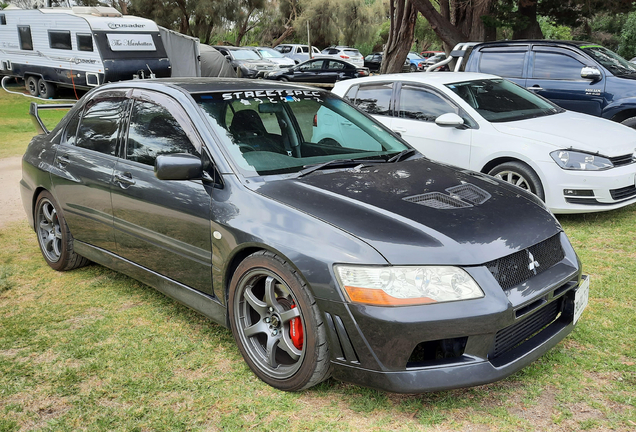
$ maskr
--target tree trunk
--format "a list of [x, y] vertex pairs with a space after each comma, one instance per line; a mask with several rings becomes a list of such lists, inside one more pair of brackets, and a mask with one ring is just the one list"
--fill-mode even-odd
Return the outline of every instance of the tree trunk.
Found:
[[537, 0], [519, 0], [518, 9], [518, 13], [521, 17], [524, 25], [523, 28], [518, 28], [513, 31], [513, 39], [543, 39], [544, 37], [537, 19]]
[[[448, 46], [453, 47], [458, 43], [463, 42], [468, 40], [467, 36], [462, 33], [456, 26], [452, 24], [450, 20], [446, 18], [435, 9], [429, 0], [411, 0], [414, 5], [417, 9], [428, 21], [432, 28], [440, 39]], [[445, 13], [446, 13], [445, 7], [440, 9]], [[440, 0], [441, 3], [448, 0]]]
[[295, 31], [293, 27], [287, 27], [281, 35], [281, 36], [274, 41], [273, 40], [272, 46], [277, 46], [294, 33]]
[[417, 11], [413, 5], [412, 0], [390, 0], [390, 28], [388, 40], [386, 45], [380, 70], [380, 74], [401, 72], [404, 62], [413, 42], [414, 36], [415, 23], [417, 15]]

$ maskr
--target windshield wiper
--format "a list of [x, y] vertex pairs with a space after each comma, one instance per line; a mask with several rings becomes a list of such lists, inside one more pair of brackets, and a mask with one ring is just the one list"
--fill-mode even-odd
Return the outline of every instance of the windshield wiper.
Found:
[[384, 163], [387, 161], [380, 159], [336, 159], [330, 161], [310, 166], [298, 172], [297, 178], [305, 176], [311, 173], [325, 168], [332, 167], [341, 166], [341, 167], [362, 165], [370, 163]]
[[404, 158], [411, 155], [416, 152], [416, 150], [412, 148], [408, 148], [398, 153], [386, 161], [389, 163], [398, 162]]

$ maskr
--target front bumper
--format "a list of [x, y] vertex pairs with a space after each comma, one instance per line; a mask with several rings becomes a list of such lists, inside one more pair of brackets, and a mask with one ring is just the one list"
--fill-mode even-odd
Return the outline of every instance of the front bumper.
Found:
[[585, 171], [563, 170], [550, 160], [540, 165], [543, 175], [544, 188], [546, 196], [546, 204], [553, 213], [580, 213], [604, 211], [616, 209], [629, 205], [636, 202], [636, 163], [600, 171]]
[[502, 379], [518, 371], [548, 351], [572, 331], [575, 293], [581, 282], [580, 264], [565, 235], [560, 234], [565, 256], [562, 261], [545, 271], [512, 288], [503, 290], [486, 267], [464, 268], [478, 281], [486, 296], [481, 299], [428, 305], [390, 308], [322, 301], [318, 304], [325, 313], [333, 365], [333, 376], [338, 379], [382, 390], [400, 393], [418, 393], [481, 385]]

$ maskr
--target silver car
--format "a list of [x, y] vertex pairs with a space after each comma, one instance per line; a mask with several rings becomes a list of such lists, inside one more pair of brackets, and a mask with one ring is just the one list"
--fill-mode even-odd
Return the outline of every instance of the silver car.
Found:
[[330, 57], [346, 61], [353, 64], [358, 67], [364, 67], [364, 58], [358, 50], [354, 48], [343, 46], [338, 46], [334, 47], [330, 47], [326, 48], [321, 52], [320, 57]]
[[[280, 44], [274, 48], [286, 57], [290, 58], [294, 60], [296, 64], [309, 60], [309, 45], [291, 44]], [[311, 48], [312, 58], [315, 58], [317, 56], [321, 56], [321, 54], [317, 47], [313, 46]]]

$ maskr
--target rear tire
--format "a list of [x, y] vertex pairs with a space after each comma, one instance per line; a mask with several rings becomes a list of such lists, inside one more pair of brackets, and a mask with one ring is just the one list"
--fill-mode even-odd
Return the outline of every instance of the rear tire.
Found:
[[55, 85], [48, 82], [41, 78], [38, 81], [38, 91], [40, 96], [45, 99], [54, 98], [56, 94], [56, 87]]
[[88, 264], [89, 260], [75, 253], [73, 249], [73, 238], [63, 216], [59, 211], [59, 207], [50, 192], [44, 191], [39, 195], [36, 203], [34, 216], [35, 228], [41, 252], [48, 265], [55, 270], [62, 271], [70, 270], [84, 266]]
[[488, 174], [498, 179], [515, 185], [529, 191], [538, 196], [541, 200], [545, 201], [545, 194], [540, 179], [533, 169], [525, 163], [519, 162], [507, 162], [493, 168]]
[[330, 376], [330, 363], [326, 329], [316, 302], [297, 272], [282, 258], [270, 252], [261, 251], [248, 256], [237, 268], [230, 283], [228, 306], [231, 329], [240, 352], [248, 365], [261, 380], [275, 388], [286, 391], [298, 391], [314, 386]]
[[279, 81], [283, 82], [287, 82], [289, 81], [287, 77], [281, 77], [280, 76]]
[[31, 96], [39, 96], [38, 84], [38, 80], [37, 78], [32, 76], [28, 76], [25, 81], [25, 87]]
[[631, 128], [636, 129], [636, 117], [631, 117], [622, 121], [621, 124], [622, 124]]

